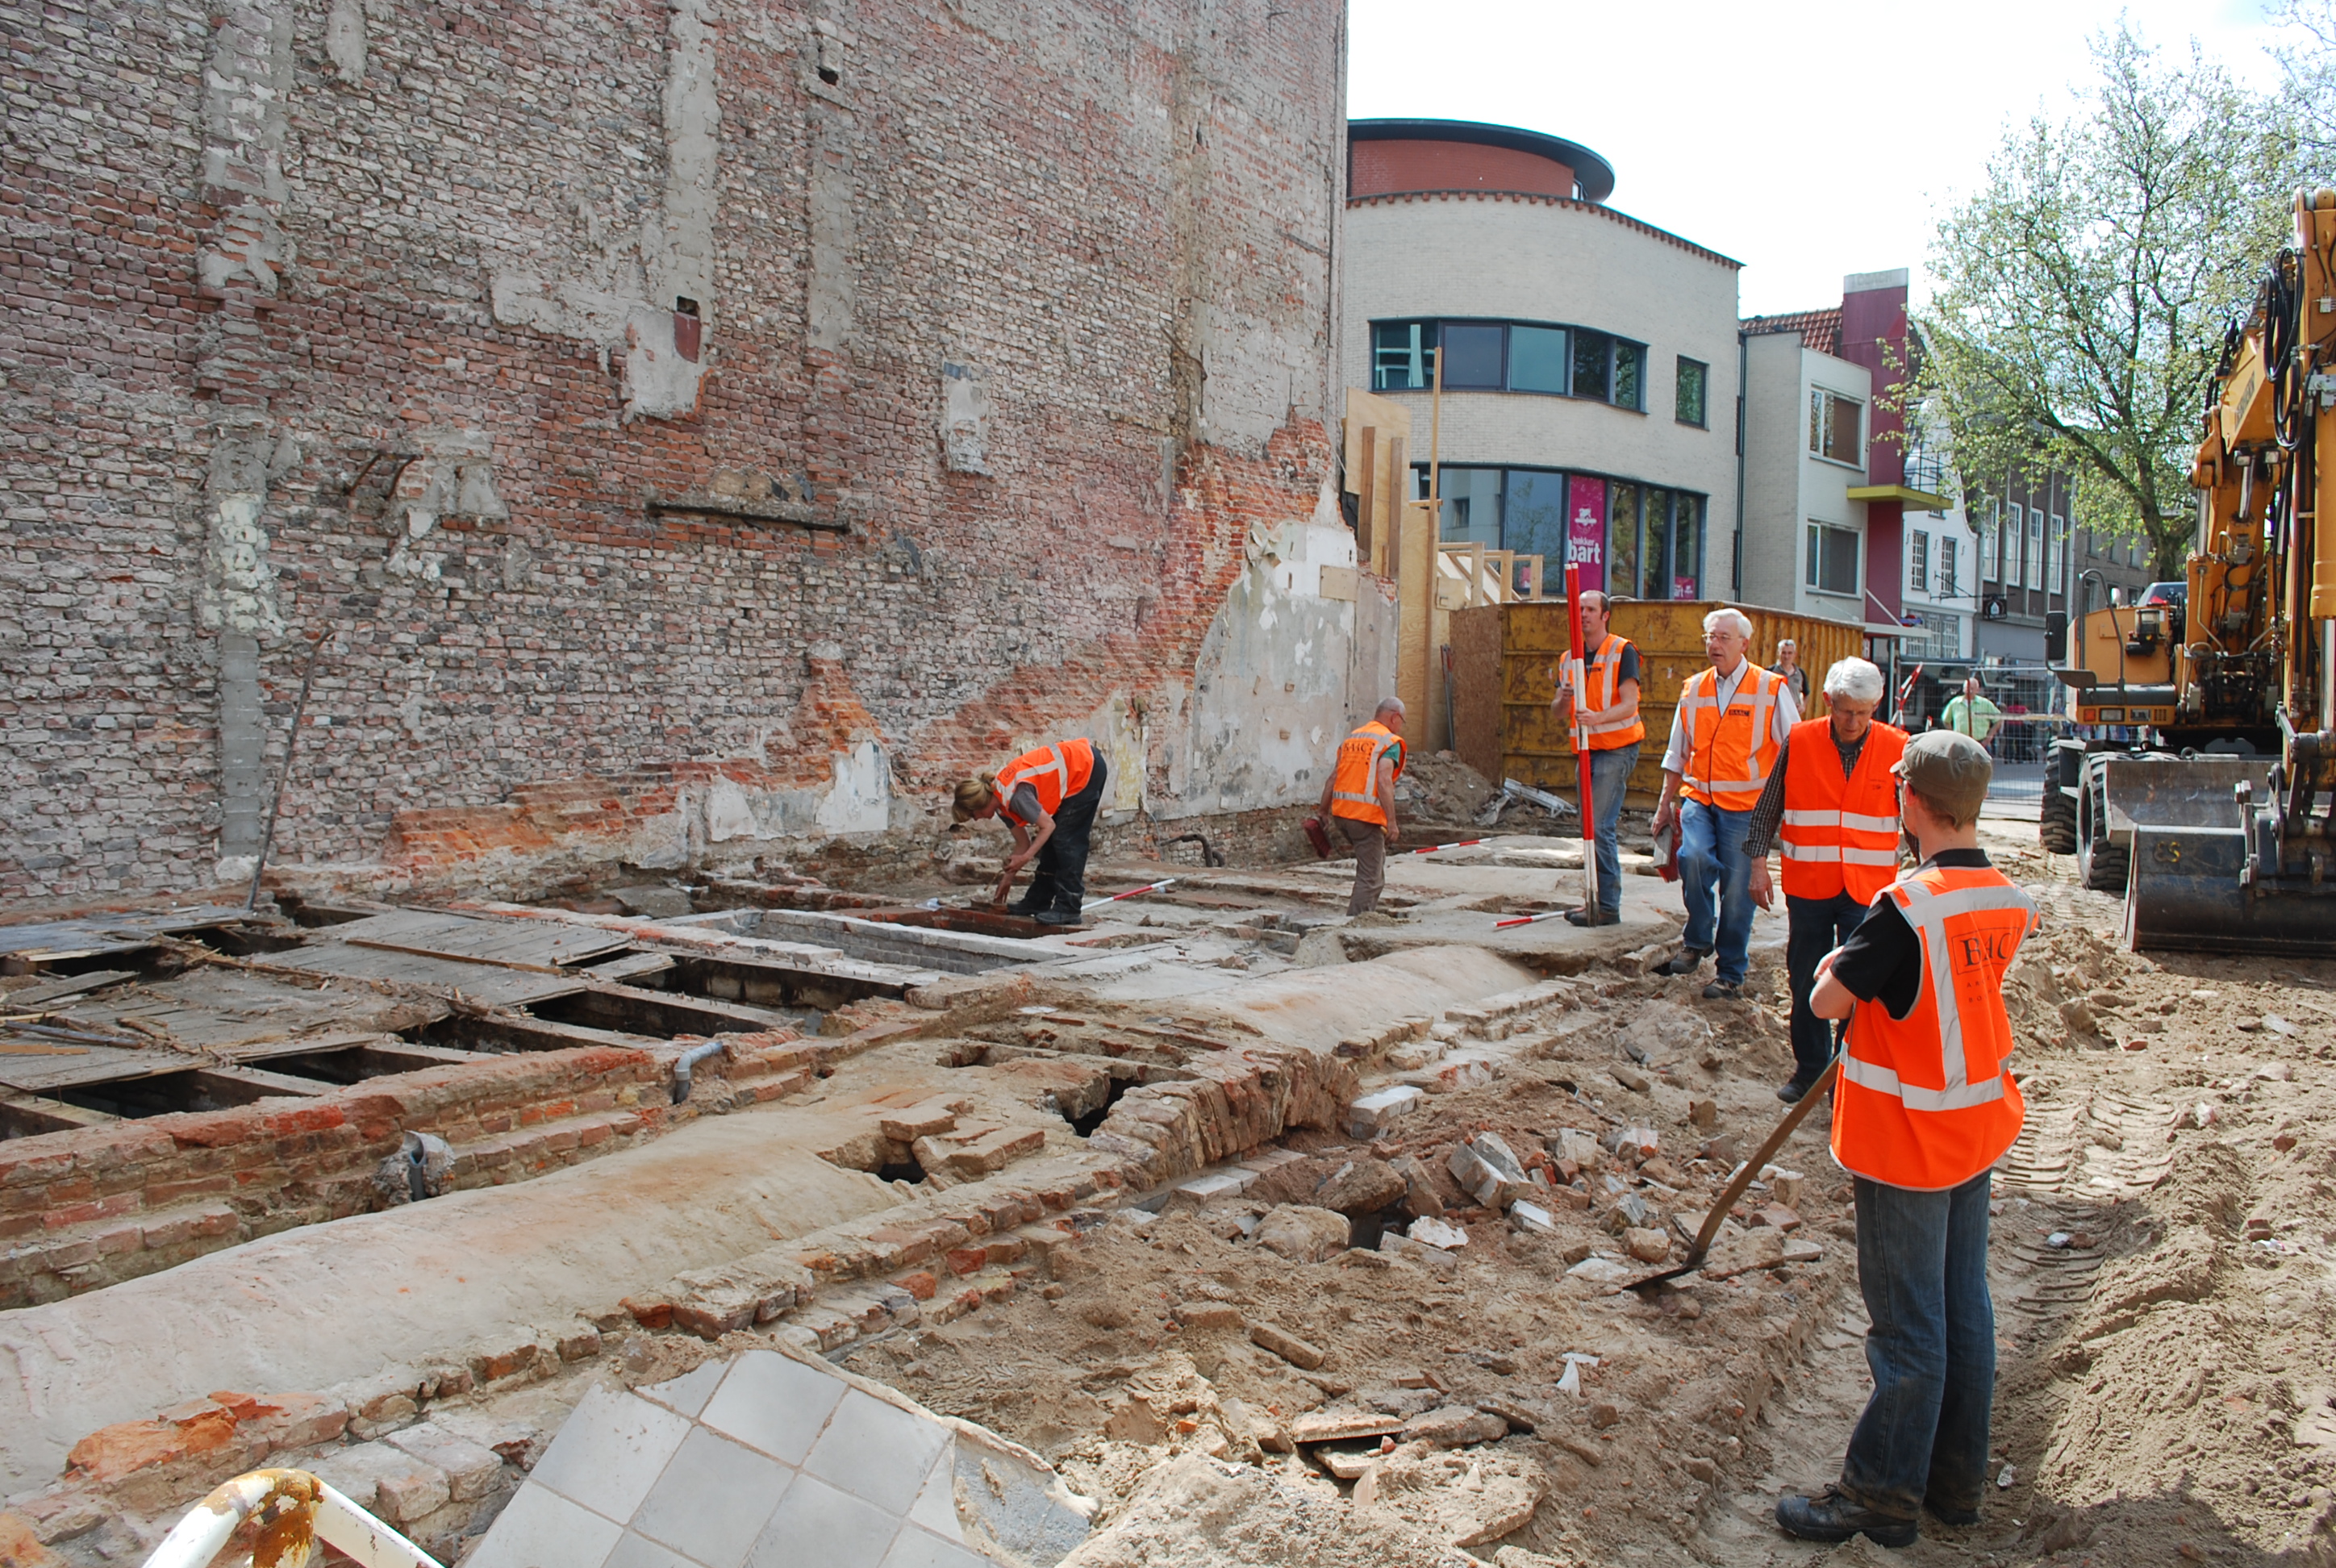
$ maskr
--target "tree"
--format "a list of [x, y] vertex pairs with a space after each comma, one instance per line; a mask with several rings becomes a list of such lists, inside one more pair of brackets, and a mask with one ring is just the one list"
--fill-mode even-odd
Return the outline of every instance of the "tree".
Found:
[[1934, 397], [1946, 414], [1967, 492], [2017, 472], [2056, 470], [2076, 476], [2078, 515], [2097, 532], [2146, 539], [2157, 577], [2181, 577], [2195, 528], [2195, 495], [2186, 480], [2206, 394], [2232, 320], [2246, 312], [2262, 271], [2286, 235], [2294, 141], [2281, 103], [2244, 91], [2194, 48], [2186, 64], [2166, 65], [2125, 24], [2093, 42], [2098, 77], [2069, 118], [2055, 125], [2040, 116], [2006, 138], [1981, 190], [1942, 221], [1932, 263], [1936, 292], [1918, 324], [1922, 350], [1911, 397]]

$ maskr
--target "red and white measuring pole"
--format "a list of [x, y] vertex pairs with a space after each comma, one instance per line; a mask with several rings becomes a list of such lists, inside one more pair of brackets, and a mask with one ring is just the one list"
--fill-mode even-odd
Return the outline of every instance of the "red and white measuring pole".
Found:
[[1485, 839], [1445, 842], [1401, 852], [1410, 855], [1426, 855], [1447, 850], [1475, 846], [1491, 842]]
[[1583, 908], [1593, 920], [1600, 909], [1592, 791], [1591, 753], [1586, 719], [1586, 663], [1582, 615], [1579, 564], [1569, 563], [1565, 570], [1572, 667], [1573, 742], [1577, 755], [1579, 801], [1583, 852]]
[[1178, 879], [1169, 878], [1116, 894], [1085, 901], [1082, 905], [1082, 912], [1113, 902], [1160, 891], [1173, 885]]

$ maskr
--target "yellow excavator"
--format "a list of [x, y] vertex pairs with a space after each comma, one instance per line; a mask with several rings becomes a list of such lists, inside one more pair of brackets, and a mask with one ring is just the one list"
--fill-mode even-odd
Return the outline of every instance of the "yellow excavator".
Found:
[[2200, 492], [2198, 530], [2182, 591], [2082, 614], [2053, 659], [2092, 738], [2056, 743], [2048, 769], [2040, 832], [2046, 849], [2076, 853], [2088, 884], [2126, 894], [2126, 940], [2131, 949], [2336, 955], [2336, 189], [2297, 192], [2294, 240], [2269, 266], [2248, 320], [2231, 333], [2209, 396], [2191, 481]]

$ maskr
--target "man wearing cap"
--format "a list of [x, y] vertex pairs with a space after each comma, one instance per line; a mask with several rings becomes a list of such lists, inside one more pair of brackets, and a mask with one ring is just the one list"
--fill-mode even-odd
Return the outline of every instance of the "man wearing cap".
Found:
[[1027, 894], [1009, 911], [1053, 926], [1079, 924], [1085, 892], [1084, 873], [1094, 821], [1108, 779], [1108, 765], [1088, 739], [1076, 737], [1038, 747], [1012, 760], [991, 779], [967, 777], [955, 784], [951, 815], [957, 823], [1003, 816], [1016, 842], [991, 896], [992, 905], [1003, 905], [1017, 873], [1034, 858], [1038, 864]]
[[1860, 1288], [1870, 1321], [1865, 1354], [1875, 1387], [1849, 1442], [1839, 1481], [1815, 1494], [1786, 1493], [1776, 1508], [1780, 1527], [1799, 1539], [1839, 1543], [1861, 1533], [1884, 1547], [1913, 1543], [1922, 1509], [1949, 1525], [1976, 1524], [1985, 1491], [1995, 1352], [1993, 1313], [1986, 1280], [1990, 1167], [2020, 1134], [2025, 1105], [2006, 1063], [2014, 1041], [2001, 994], [2005, 974], [2035, 921], [2033, 903], [1978, 848], [1977, 824], [1992, 772], [1987, 752], [1971, 736], [1941, 730], [1910, 739], [1897, 768], [1902, 820], [1919, 845], [1921, 865], [1893, 881], [1850, 939], [1821, 962], [1810, 1005], [1817, 1018], [1849, 1019], [1832, 1121], [1832, 1153], [1854, 1178]]
[[1904, 731], [1873, 720], [1887, 686], [1881, 669], [1862, 657], [1836, 661], [1824, 679], [1829, 716], [1794, 726], [1747, 826], [1743, 849], [1751, 864], [1749, 891], [1758, 907], [1770, 908], [1772, 889], [1767, 860], [1772, 842], [1781, 852], [1789, 923], [1787, 954], [1795, 1071], [1776, 1093], [1787, 1104], [1798, 1103], [1834, 1055], [1835, 1029], [1808, 1008], [1817, 962], [1848, 937], [1897, 872], [1901, 829], [1894, 768], [1908, 741]]
[[1601, 590], [1584, 590], [1580, 597], [1583, 647], [1589, 656], [1583, 675], [1584, 707], [1578, 730], [1573, 727], [1573, 678], [1581, 664], [1570, 653], [1560, 662], [1552, 709], [1553, 722], [1568, 727], [1577, 754], [1586, 745], [1591, 754], [1591, 822], [1595, 845], [1598, 909], [1568, 910], [1564, 918], [1576, 926], [1614, 924], [1621, 920], [1621, 890], [1618, 837], [1620, 814], [1627, 785], [1637, 765], [1645, 732], [1640, 715], [1640, 653], [1633, 643], [1610, 630], [1611, 599]]

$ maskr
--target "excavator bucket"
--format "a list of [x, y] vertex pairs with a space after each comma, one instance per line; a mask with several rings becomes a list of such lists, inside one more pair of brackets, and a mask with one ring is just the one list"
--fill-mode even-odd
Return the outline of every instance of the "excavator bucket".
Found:
[[2236, 785], [2249, 784], [2253, 803], [2266, 800], [2273, 759], [2259, 757], [2154, 757], [2117, 759], [2105, 769], [2104, 788], [2111, 836], [2130, 833], [2131, 857], [2126, 907], [2126, 939], [2130, 950], [2287, 954], [2324, 957], [2336, 952], [2336, 886], [2307, 891], [2284, 877], [2277, 884], [2250, 873], [2250, 838], [2277, 857], [2277, 842], [2258, 817], [2260, 805], [2241, 803]]

